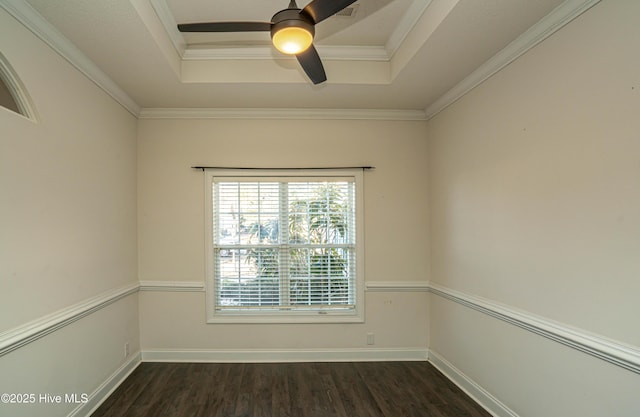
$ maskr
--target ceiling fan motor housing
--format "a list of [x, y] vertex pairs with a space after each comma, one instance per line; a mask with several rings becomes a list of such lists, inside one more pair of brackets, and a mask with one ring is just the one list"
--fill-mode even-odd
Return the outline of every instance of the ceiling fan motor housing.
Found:
[[274, 34], [283, 29], [289, 27], [294, 27], [304, 29], [310, 33], [313, 37], [315, 34], [315, 28], [314, 23], [311, 18], [304, 13], [300, 13], [300, 9], [296, 9], [289, 8], [280, 11], [273, 16], [271, 20], [272, 24], [271, 29], [271, 37], [273, 38]]

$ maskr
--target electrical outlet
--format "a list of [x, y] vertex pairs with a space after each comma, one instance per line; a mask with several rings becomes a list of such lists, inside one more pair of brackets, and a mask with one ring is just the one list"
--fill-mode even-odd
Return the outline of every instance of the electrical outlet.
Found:
[[129, 344], [127, 341], [124, 346], [124, 356], [126, 359], [129, 355], [130, 353]]
[[374, 333], [367, 333], [367, 345], [374, 345], [375, 343], [375, 338]]

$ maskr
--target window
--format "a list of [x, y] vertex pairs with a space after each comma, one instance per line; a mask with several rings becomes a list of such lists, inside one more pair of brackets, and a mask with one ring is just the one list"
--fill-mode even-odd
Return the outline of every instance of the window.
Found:
[[207, 223], [206, 227], [207, 293], [208, 322], [359, 322], [363, 321], [362, 217], [362, 170], [319, 170], [297, 171], [247, 170], [206, 170]]
[[36, 120], [34, 111], [26, 92], [26, 90], [2, 53], [0, 53], [0, 106], [26, 117], [34, 121]]
[[16, 113], [21, 114], [20, 110], [17, 103], [13, 97], [9, 89], [2, 79], [0, 77], [0, 105]]

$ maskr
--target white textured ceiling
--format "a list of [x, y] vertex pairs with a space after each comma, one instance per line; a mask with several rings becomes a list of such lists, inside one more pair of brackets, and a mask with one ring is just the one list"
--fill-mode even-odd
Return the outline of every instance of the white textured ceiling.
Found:
[[[567, 6], [578, 9], [589, 0], [477, 0], [358, 0], [353, 18], [334, 16], [318, 24], [315, 43], [325, 66], [328, 82], [315, 86], [310, 83], [294, 59], [281, 55], [269, 45], [269, 33], [245, 34], [180, 34], [174, 24], [204, 21], [237, 20], [268, 21], [274, 13], [288, 6], [288, 0], [10, 0], [27, 2], [96, 65], [141, 108], [256, 108], [375, 109], [426, 110], [466, 79], [549, 14]], [[300, 1], [298, 5], [303, 8], [307, 1]]]

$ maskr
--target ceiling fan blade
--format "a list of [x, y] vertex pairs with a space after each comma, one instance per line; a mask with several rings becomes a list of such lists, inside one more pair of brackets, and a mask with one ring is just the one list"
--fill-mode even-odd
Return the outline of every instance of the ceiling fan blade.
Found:
[[305, 51], [295, 56], [305, 72], [314, 84], [318, 84], [327, 80], [327, 79], [323, 65], [315, 47], [312, 45]]
[[355, 2], [357, 0], [313, 0], [302, 9], [300, 13], [305, 13], [312, 18], [312, 19], [316, 24], [335, 14]]
[[240, 32], [263, 31], [271, 31], [271, 22], [237, 22], [231, 21], [229, 22], [221, 22], [199, 23], [178, 24], [178, 30], [181, 32]]

